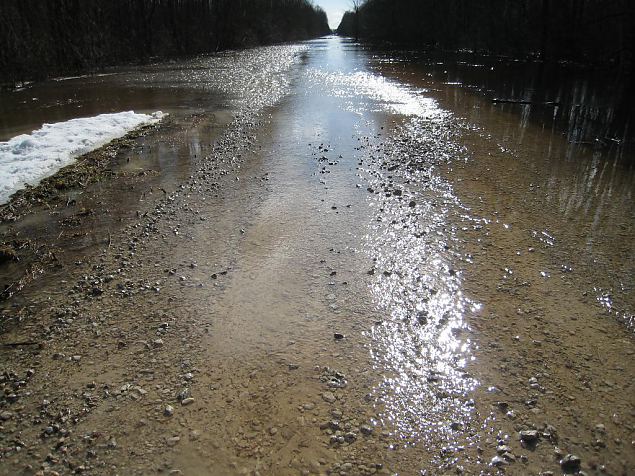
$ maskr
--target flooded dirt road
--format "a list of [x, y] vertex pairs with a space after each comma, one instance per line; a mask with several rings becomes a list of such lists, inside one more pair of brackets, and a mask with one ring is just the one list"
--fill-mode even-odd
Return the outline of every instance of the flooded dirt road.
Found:
[[4, 241], [28, 235], [56, 252], [16, 294], [2, 302], [1, 474], [289, 474], [449, 474], [632, 474], [635, 467], [635, 353], [633, 330], [635, 255], [635, 175], [628, 161], [581, 143], [573, 147], [557, 129], [548, 129], [457, 85], [438, 82], [420, 66], [388, 60], [348, 41], [331, 37], [295, 46], [277, 46], [219, 56], [182, 65], [151, 67], [135, 88], [165, 80], [200, 95], [201, 108], [167, 109], [160, 100], [147, 108], [171, 111], [172, 119], [113, 153], [113, 176], [29, 210], [25, 216], [3, 224]]

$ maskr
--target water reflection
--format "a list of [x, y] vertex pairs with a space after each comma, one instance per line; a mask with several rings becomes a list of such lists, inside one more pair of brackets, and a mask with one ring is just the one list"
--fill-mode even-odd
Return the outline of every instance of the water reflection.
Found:
[[[606, 78], [587, 72], [576, 71], [567, 66], [541, 70], [535, 64], [468, 55], [469, 61], [460, 61], [461, 55], [444, 57], [441, 61], [418, 54], [398, 52], [392, 56], [381, 53], [375, 67], [384, 74], [428, 91], [440, 104], [464, 119], [476, 138], [470, 141], [480, 163], [492, 162], [491, 167], [499, 176], [487, 181], [506, 193], [506, 208], [520, 212], [518, 226], [525, 227], [536, 240], [537, 246], [550, 248], [550, 252], [558, 255], [559, 264], [550, 271], [553, 276], [561, 262], [576, 258], [576, 275], [587, 276], [593, 286], [611, 290], [624, 311], [618, 314], [628, 326], [633, 327], [634, 294], [630, 285], [635, 267], [635, 255], [633, 251], [635, 204], [635, 150], [632, 137], [632, 102], [621, 86], [606, 87]], [[530, 104], [492, 103], [493, 97], [514, 98]], [[588, 282], [586, 292], [595, 293]], [[537, 223], [543, 228], [532, 232]]]
[[473, 410], [470, 393], [478, 383], [463, 370], [472, 356], [465, 313], [475, 312], [478, 306], [463, 294], [460, 272], [455, 270], [456, 256], [455, 230], [448, 227], [450, 210], [461, 206], [448, 185], [433, 171], [436, 164], [461, 155], [463, 151], [453, 139], [453, 118], [431, 98], [423, 95], [424, 91], [407, 87], [367, 70], [336, 72], [315, 69], [311, 76], [331, 95], [345, 100], [349, 110], [359, 113], [383, 112], [405, 116], [403, 123], [379, 144], [370, 139], [360, 147], [365, 150], [363, 166], [369, 189], [374, 191], [370, 204], [376, 217], [365, 238], [365, 251], [374, 262], [374, 267], [368, 271], [372, 276], [372, 293], [376, 305], [385, 318], [374, 326], [370, 334], [373, 344], [371, 352], [375, 366], [386, 378], [374, 391], [374, 396], [382, 405], [381, 418], [393, 428], [405, 445], [423, 444], [431, 438], [444, 440], [449, 446], [458, 445], [458, 430], [469, 422]]
[[433, 81], [476, 90], [490, 99], [502, 99], [509, 102], [498, 103], [495, 107], [503, 111], [519, 112], [525, 121], [532, 121], [544, 127], [550, 128], [555, 125], [566, 132], [568, 142], [591, 144], [604, 147], [615, 145], [628, 145], [631, 149], [635, 145], [632, 124], [635, 101], [627, 83], [613, 71], [589, 71], [574, 65], [559, 64], [553, 65], [466, 53], [425, 54], [413, 52], [389, 52], [399, 60], [392, 59], [386, 63], [393, 64], [414, 63]]
[[[470, 394], [478, 383], [465, 372], [465, 366], [472, 358], [466, 315], [476, 312], [480, 306], [463, 294], [461, 273], [455, 268], [459, 260], [456, 233], [450, 225], [450, 214], [462, 208], [449, 185], [435, 173], [435, 165], [452, 157], [459, 158], [464, 151], [452, 139], [452, 118], [428, 100], [418, 105], [428, 113], [410, 118], [392, 134], [395, 139], [386, 139], [381, 149], [368, 156], [369, 187], [378, 191], [371, 200], [371, 205], [378, 215], [365, 238], [367, 252], [374, 261], [372, 295], [387, 319], [373, 327], [371, 335], [375, 344], [372, 353], [376, 367], [386, 374], [385, 382], [374, 392], [384, 409], [383, 418], [393, 424], [405, 445], [421, 444], [441, 438], [449, 447], [458, 445], [463, 435], [458, 431], [470, 424], [473, 409]], [[388, 166], [385, 171], [371, 166], [379, 161]], [[436, 117], [435, 121], [424, 120], [425, 116]], [[418, 97], [412, 94], [411, 101], [416, 102]], [[396, 165], [400, 165], [398, 170], [389, 171]]]
[[[469, 215], [452, 192], [451, 186], [435, 171], [438, 164], [465, 157], [465, 150], [457, 143], [458, 122], [421, 88], [408, 86], [371, 70], [368, 52], [344, 40], [334, 38], [314, 46], [322, 49], [322, 54], [310, 57], [326, 59], [308, 62], [300, 93], [317, 110], [306, 112], [316, 124], [321, 116], [318, 106], [333, 103], [334, 109], [355, 113], [343, 117], [363, 123], [355, 135], [361, 138], [355, 147], [360, 173], [370, 193], [368, 203], [373, 220], [366, 229], [361, 252], [374, 264], [367, 270], [373, 306], [383, 318], [369, 332], [373, 366], [383, 378], [368, 398], [377, 403], [379, 417], [403, 445], [425, 445], [433, 440], [448, 450], [436, 461], [440, 465], [453, 459], [452, 450], [468, 443], [462, 430], [471, 424], [473, 409], [471, 394], [478, 382], [464, 371], [467, 364], [473, 357], [466, 316], [478, 311], [479, 305], [464, 295], [461, 272], [456, 266], [461, 260], [455, 229], [448, 225], [452, 213]], [[337, 123], [335, 130], [342, 130], [343, 123]], [[397, 125], [387, 126], [396, 119]]]
[[[329, 96], [348, 99], [347, 110], [358, 113], [382, 111], [405, 115], [428, 116], [442, 113], [439, 109], [435, 107], [431, 98], [423, 98], [419, 101], [412, 101], [412, 92], [405, 87], [376, 74], [360, 71], [352, 73], [337, 73], [327, 72], [319, 69], [315, 69], [310, 72], [314, 81], [322, 84]], [[369, 102], [377, 106], [369, 111]]]
[[299, 63], [302, 53], [306, 51], [308, 45], [286, 45], [227, 52], [186, 61], [156, 64], [132, 70], [117, 68], [110, 74], [65, 78], [35, 84], [17, 91], [0, 91], [0, 140], [6, 140], [21, 133], [28, 133], [40, 127], [43, 123], [62, 122], [73, 118], [92, 116], [103, 113], [133, 110], [140, 112], [166, 111], [173, 115], [189, 114], [193, 112], [208, 112], [220, 108], [231, 108], [241, 111], [257, 112], [278, 102], [289, 90], [292, 80], [291, 69]]

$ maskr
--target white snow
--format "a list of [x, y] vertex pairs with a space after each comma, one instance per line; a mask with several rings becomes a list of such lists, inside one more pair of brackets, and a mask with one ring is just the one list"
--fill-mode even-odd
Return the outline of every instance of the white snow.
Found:
[[41, 129], [15, 137], [6, 142], [0, 142], [0, 204], [7, 203], [12, 194], [28, 185], [37, 185], [42, 179], [52, 175], [62, 168], [73, 162], [77, 157], [96, 149], [142, 125], [156, 123], [166, 115], [159, 111], [149, 115], [129, 112], [102, 114], [94, 117], [80, 118], [53, 124], [44, 124]]

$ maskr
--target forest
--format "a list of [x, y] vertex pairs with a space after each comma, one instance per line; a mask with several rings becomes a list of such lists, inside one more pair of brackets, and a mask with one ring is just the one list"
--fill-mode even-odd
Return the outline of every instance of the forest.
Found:
[[306, 39], [330, 33], [326, 13], [308, 0], [1, 0], [0, 8], [0, 83], [11, 84], [28, 80], [36, 80], [56, 75], [94, 71], [105, 66], [130, 62], [144, 62], [152, 59], [208, 53], [225, 49]]
[[346, 13], [338, 29], [338, 34], [371, 40], [396, 42], [421, 48], [462, 49], [524, 57], [530, 56], [547, 61], [571, 60], [587, 63], [612, 63], [620, 65], [627, 71], [634, 72], [635, 36], [632, 29], [635, 24], [635, 2], [628, 0], [491, 0], [484, 2], [461, 0], [353, 0], [353, 10]]

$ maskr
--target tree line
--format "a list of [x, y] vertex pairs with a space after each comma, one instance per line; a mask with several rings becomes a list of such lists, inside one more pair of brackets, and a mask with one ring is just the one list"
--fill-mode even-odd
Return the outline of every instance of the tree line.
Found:
[[326, 13], [308, 0], [1, 0], [0, 5], [0, 83], [10, 83], [45, 78], [54, 75], [91, 71], [108, 65], [146, 61], [152, 58], [202, 54], [232, 48], [306, 39], [330, 33]]
[[465, 49], [518, 56], [535, 56], [547, 61], [570, 60], [592, 63], [611, 62], [619, 64], [632, 73], [635, 69], [635, 36], [633, 30], [635, 23], [635, 2], [630, 0], [493, 0], [486, 1], [450, 0], [352, 0], [353, 10], [346, 13], [338, 29], [340, 34], [368, 39], [409, 44], [424, 48]]

